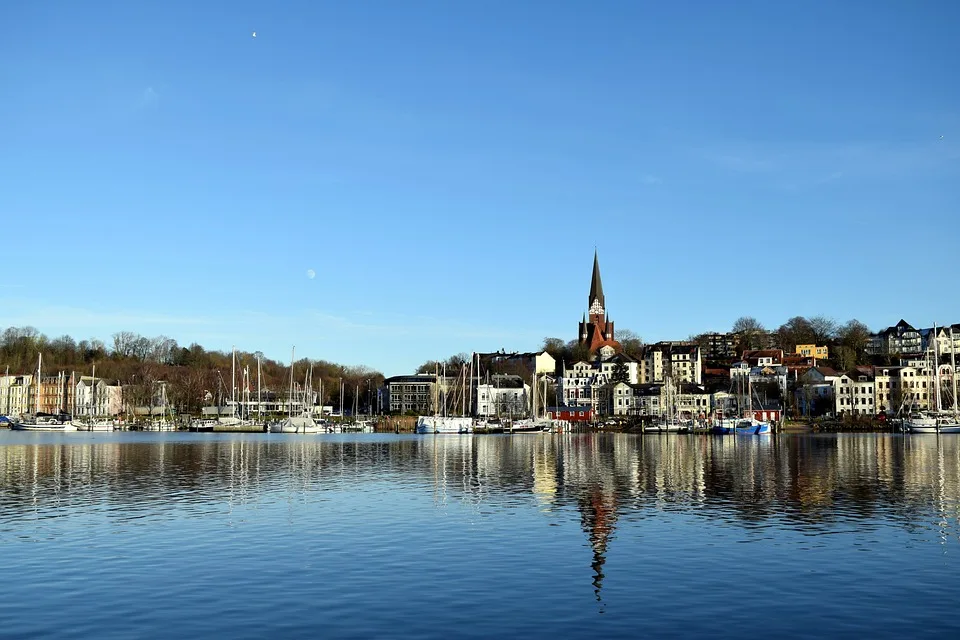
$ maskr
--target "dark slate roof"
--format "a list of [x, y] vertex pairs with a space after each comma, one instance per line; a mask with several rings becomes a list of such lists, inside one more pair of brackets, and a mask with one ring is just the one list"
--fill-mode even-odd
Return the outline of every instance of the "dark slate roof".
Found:
[[431, 383], [436, 382], [436, 376], [432, 374], [427, 374], [425, 375], [400, 375], [391, 377], [385, 379], [384, 384], [404, 382], [410, 382]]
[[603, 292], [598, 260], [597, 252], [595, 252], [592, 277], [588, 303], [588, 307], [595, 299], [599, 299], [600, 305], [606, 309], [605, 301]]

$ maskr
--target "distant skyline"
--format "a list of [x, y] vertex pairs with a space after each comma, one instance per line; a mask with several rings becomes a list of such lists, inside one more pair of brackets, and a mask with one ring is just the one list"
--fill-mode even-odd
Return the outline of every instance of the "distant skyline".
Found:
[[228, 351], [232, 345], [286, 362], [295, 343], [298, 356], [376, 368], [389, 377], [459, 352], [537, 349], [545, 336], [572, 340], [586, 307], [594, 249], [598, 252], [610, 320], [651, 342], [728, 329], [745, 314], [773, 329], [795, 315], [861, 320], [875, 331], [905, 319], [915, 326], [960, 322], [955, 286], [960, 194], [960, 86], [953, 80], [960, 53], [960, 3], [943, 1], [757, 2], [387, 2], [85, 2], [14, 3], [3, 8], [0, 184], [4, 270], [0, 286], [1, 327], [31, 325], [48, 335], [105, 340], [122, 329]]

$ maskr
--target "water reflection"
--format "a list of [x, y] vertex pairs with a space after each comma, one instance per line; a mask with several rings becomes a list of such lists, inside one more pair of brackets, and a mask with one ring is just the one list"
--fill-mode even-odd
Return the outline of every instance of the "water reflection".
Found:
[[[746, 534], [784, 526], [810, 537], [857, 528], [868, 530], [882, 520], [943, 545], [957, 543], [960, 525], [960, 438], [886, 435], [788, 436], [769, 438], [720, 438], [691, 436], [569, 435], [408, 437], [384, 436], [339, 436], [280, 439], [266, 435], [150, 434], [79, 438], [0, 433], [0, 533], [44, 536], [43, 522], [70, 513], [142, 523], [170, 517], [178, 510], [226, 512], [270, 500], [308, 501], [347, 487], [383, 491], [399, 486], [429, 488], [434, 506], [442, 510], [453, 502], [467, 503], [481, 517], [486, 510], [533, 507], [550, 519], [575, 509], [591, 555], [592, 586], [597, 600], [601, 598], [605, 565], [619, 522], [674, 512], [703, 520], [704, 530], [719, 524], [737, 526]], [[37, 525], [32, 532], [25, 530], [25, 522]]]

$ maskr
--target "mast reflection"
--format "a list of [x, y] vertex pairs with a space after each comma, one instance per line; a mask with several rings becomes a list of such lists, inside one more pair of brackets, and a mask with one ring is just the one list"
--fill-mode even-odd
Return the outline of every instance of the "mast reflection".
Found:
[[0, 436], [0, 532], [13, 530], [25, 521], [57, 517], [78, 508], [87, 512], [133, 505], [138, 513], [150, 515], [152, 507], [174, 501], [221, 503], [228, 512], [281, 491], [292, 500], [310, 500], [314, 494], [348, 487], [389, 492], [392, 485], [431, 491], [435, 508], [466, 504], [478, 514], [495, 509], [536, 509], [544, 519], [566, 519], [574, 509], [590, 550], [591, 581], [596, 599], [600, 600], [608, 553], [612, 550], [616, 532], [666, 510], [703, 518], [705, 528], [719, 520], [748, 530], [776, 520], [813, 535], [839, 523], [859, 524], [881, 515], [910, 533], [927, 532], [941, 545], [955, 544], [960, 537], [960, 438], [892, 435], [787, 436], [756, 438], [722, 438], [676, 435], [546, 434], [519, 436], [329, 436], [280, 440], [261, 434], [213, 436], [115, 434], [97, 438], [25, 438], [3, 432]]

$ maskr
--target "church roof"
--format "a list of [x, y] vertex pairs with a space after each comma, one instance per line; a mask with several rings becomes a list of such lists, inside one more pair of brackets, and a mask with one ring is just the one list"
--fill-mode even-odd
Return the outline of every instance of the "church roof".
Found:
[[605, 308], [605, 303], [599, 267], [597, 252], [595, 251], [593, 270], [590, 290], [588, 304], [592, 304], [593, 300], [599, 299], [600, 305]]

